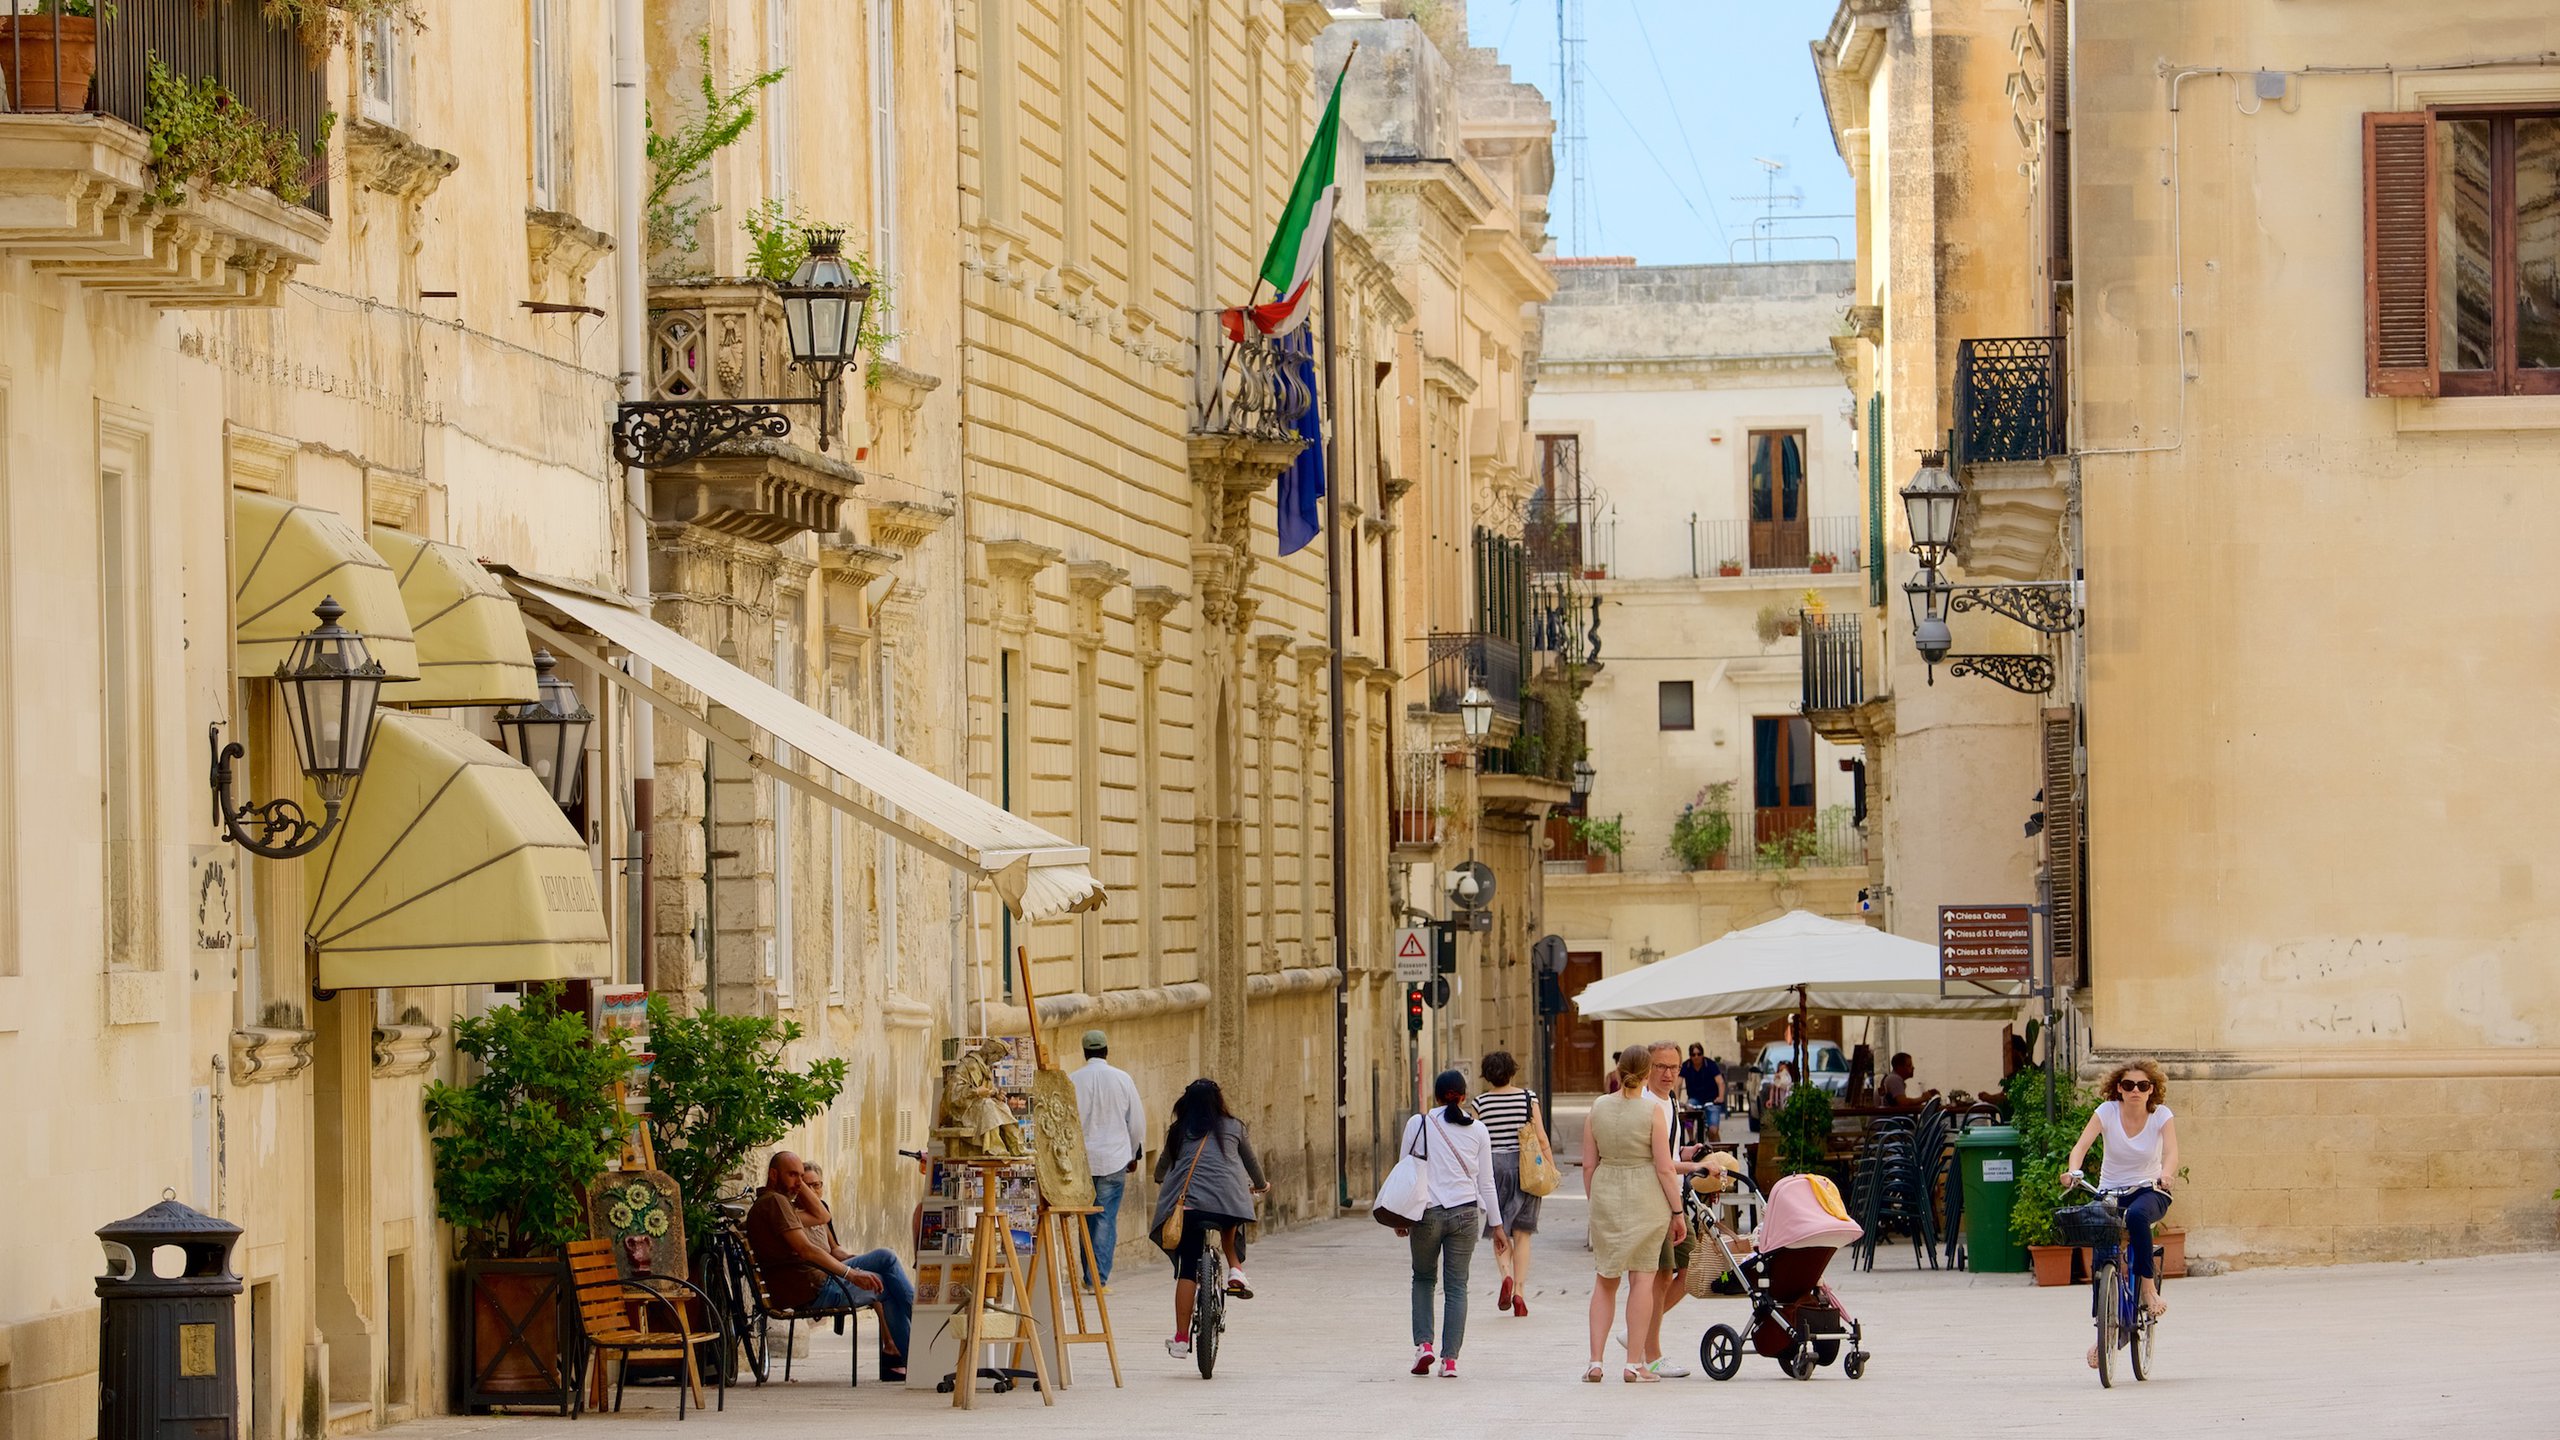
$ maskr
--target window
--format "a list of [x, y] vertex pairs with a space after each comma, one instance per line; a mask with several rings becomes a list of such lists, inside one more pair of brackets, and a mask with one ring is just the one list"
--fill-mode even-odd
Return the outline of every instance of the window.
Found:
[[363, 118], [393, 127], [399, 124], [400, 73], [404, 59], [401, 44], [400, 18], [394, 13], [383, 13], [366, 18], [358, 28], [360, 110]]
[[532, 198], [536, 208], [565, 209], [568, 184], [565, 84], [560, 74], [564, 61], [557, 20], [558, 7], [566, 0], [529, 0], [528, 17], [529, 72], [531, 101], [529, 140]]
[[2501, 111], [2463, 107], [2365, 116], [2367, 252], [2368, 394], [2471, 396], [2560, 394], [2560, 108]]
[[1802, 716], [1764, 716], [1754, 718], [1754, 771], [1755, 845], [1768, 843], [1812, 827], [1815, 819], [1814, 744], [1809, 720]]
[[1685, 731], [1694, 729], [1694, 682], [1685, 680], [1658, 682], [1659, 729], [1666, 731]]
[[1805, 498], [1805, 433], [1800, 430], [1786, 431], [1753, 431], [1748, 433], [1750, 564], [1756, 569], [1801, 569], [1807, 567], [1809, 534]]
[[[872, 0], [873, 29], [870, 71], [872, 108], [872, 192], [873, 237], [871, 263], [883, 276], [894, 272], [896, 260], [895, 212], [898, 198], [896, 106], [898, 102], [896, 63], [898, 0]], [[883, 358], [896, 358], [895, 339], [883, 348]]]
[[781, 72], [782, 78], [768, 90], [758, 111], [765, 138], [769, 195], [786, 201], [794, 192], [792, 130], [792, 17], [790, 0], [766, 0], [765, 34], [767, 71]]
[[100, 429], [98, 482], [100, 723], [106, 960], [109, 971], [158, 969], [161, 961], [153, 938], [152, 829], [149, 802], [152, 706], [149, 683], [152, 654], [149, 579], [155, 572], [147, 536], [146, 459], [141, 435], [115, 426]]

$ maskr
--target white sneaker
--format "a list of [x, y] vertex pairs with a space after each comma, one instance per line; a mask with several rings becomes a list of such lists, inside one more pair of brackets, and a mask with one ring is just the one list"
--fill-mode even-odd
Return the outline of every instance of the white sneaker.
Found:
[[1244, 1271], [1239, 1268], [1230, 1268], [1225, 1288], [1227, 1294], [1234, 1297], [1246, 1299], [1253, 1298], [1254, 1292]]
[[1652, 1362], [1648, 1369], [1656, 1375], [1666, 1379], [1690, 1377], [1693, 1372], [1689, 1369], [1665, 1358]]
[[1192, 1341], [1186, 1337], [1176, 1337], [1166, 1340], [1166, 1347], [1169, 1355], [1173, 1358], [1180, 1359], [1189, 1358], [1192, 1353]]

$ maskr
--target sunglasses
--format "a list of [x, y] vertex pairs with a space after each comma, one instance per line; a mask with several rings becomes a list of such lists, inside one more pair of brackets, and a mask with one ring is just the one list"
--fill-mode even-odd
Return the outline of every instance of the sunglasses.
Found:
[[2118, 1081], [2118, 1090], [2147, 1092], [2155, 1088], [2150, 1080], [2134, 1080], [2128, 1079]]

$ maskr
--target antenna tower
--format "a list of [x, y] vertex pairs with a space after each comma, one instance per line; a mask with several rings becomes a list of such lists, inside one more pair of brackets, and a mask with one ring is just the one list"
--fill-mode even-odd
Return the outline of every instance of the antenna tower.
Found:
[[1738, 202], [1756, 204], [1762, 207], [1762, 215], [1753, 221], [1749, 244], [1756, 260], [1767, 260], [1773, 254], [1778, 213], [1781, 208], [1800, 208], [1804, 202], [1802, 190], [1796, 187], [1781, 193], [1777, 187], [1778, 175], [1787, 168], [1787, 161], [1756, 156], [1752, 160], [1765, 170], [1764, 194], [1728, 197]]
[[1582, 83], [1583, 45], [1582, 0], [1556, 0], [1557, 48], [1557, 146], [1566, 184], [1567, 253], [1578, 257], [1587, 254], [1586, 216], [1589, 207]]

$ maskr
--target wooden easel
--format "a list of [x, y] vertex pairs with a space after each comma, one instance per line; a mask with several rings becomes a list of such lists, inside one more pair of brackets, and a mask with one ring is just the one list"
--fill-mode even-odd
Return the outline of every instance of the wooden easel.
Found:
[[956, 1408], [973, 1408], [978, 1366], [987, 1344], [1008, 1342], [982, 1340], [991, 1281], [1008, 1281], [1006, 1293], [1019, 1308], [1018, 1331], [1008, 1339], [1012, 1347], [1010, 1368], [1019, 1369], [1026, 1345], [1044, 1405], [1054, 1405], [1055, 1397], [1029, 1304], [1029, 1295], [1009, 1226], [996, 1203], [1002, 1173], [1019, 1167], [1021, 1161], [1012, 1159], [963, 1161], [979, 1174], [979, 1204], [973, 1230], [968, 1272], [969, 1295], [963, 1349], [954, 1366], [954, 1403]]
[[[1063, 1369], [1071, 1375], [1071, 1366], [1065, 1363], [1066, 1347], [1079, 1344], [1101, 1344], [1105, 1349], [1117, 1389], [1123, 1386], [1108, 1309], [1107, 1285], [1101, 1283], [1097, 1267], [1095, 1287], [1088, 1293], [1081, 1280], [1092, 1257], [1088, 1220], [1101, 1212], [1099, 1207], [1061, 1208], [1042, 1203], [1034, 1242], [1040, 1256], [1035, 1267], [1045, 1274], [1050, 1332], [1060, 1352]], [[1061, 1297], [1062, 1275], [1066, 1301], [1074, 1308], [1074, 1329], [1068, 1329]], [[1088, 1328], [1084, 1303], [1089, 1293], [1094, 1303], [1096, 1328]]]

